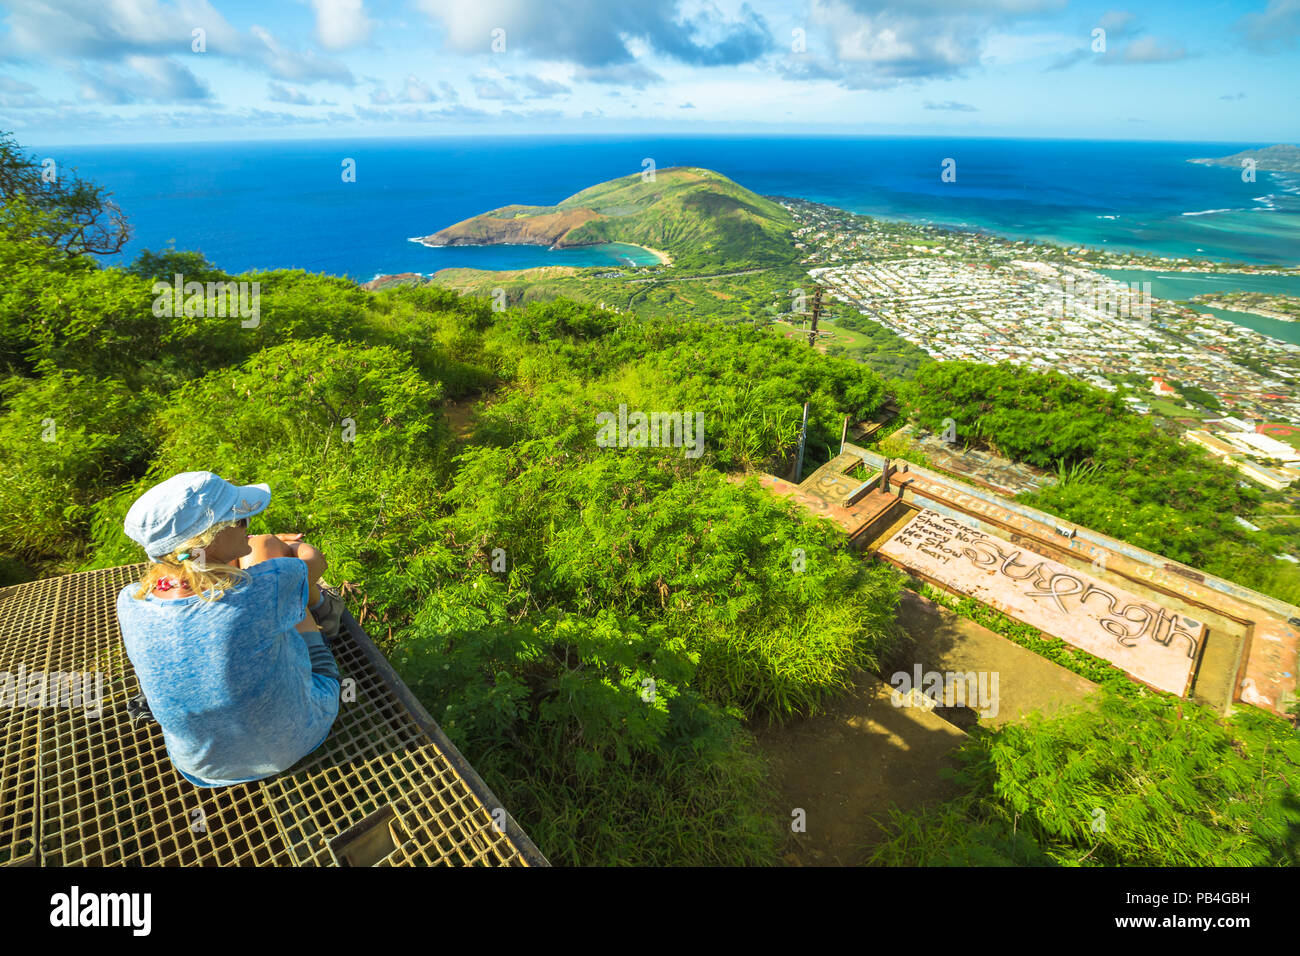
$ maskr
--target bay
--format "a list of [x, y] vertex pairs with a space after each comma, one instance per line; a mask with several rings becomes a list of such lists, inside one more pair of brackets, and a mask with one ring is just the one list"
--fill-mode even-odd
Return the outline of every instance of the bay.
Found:
[[[1243, 291], [1279, 294], [1300, 297], [1300, 275], [1262, 275], [1182, 272], [1173, 273], [1157, 271], [1105, 269], [1098, 272], [1125, 283], [1151, 281], [1151, 296], [1185, 302], [1194, 296], [1221, 291]], [[1276, 319], [1251, 313], [1192, 304], [1191, 308], [1210, 314], [1283, 341], [1300, 344], [1300, 323]]]

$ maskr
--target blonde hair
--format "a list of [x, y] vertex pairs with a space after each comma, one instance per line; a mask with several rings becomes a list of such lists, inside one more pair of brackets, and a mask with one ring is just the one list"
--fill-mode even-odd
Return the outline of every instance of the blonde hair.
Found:
[[[216, 523], [151, 564], [134, 595], [135, 599], [144, 599], [161, 579], [174, 576], [189, 587], [190, 591], [204, 601], [217, 601], [226, 590], [248, 580], [249, 574], [240, 568], [224, 564], [207, 565], [202, 553], [223, 530], [238, 525], [237, 520]], [[183, 560], [179, 555], [187, 555]]]

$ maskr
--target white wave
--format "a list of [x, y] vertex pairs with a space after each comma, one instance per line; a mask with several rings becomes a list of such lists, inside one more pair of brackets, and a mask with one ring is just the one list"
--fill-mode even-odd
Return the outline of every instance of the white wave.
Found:
[[[372, 282], [382, 277], [402, 274], [388, 273], [376, 273], [370, 281]], [[415, 272], [405, 273], [420, 276], [426, 278], [432, 277], [433, 273], [426, 274]]]
[[1222, 208], [1220, 209], [1213, 209], [1189, 212], [1184, 212], [1180, 215], [1187, 216], [1196, 216], [1223, 213], [1235, 211], [1243, 211], [1230, 208]]
[[1292, 194], [1300, 193], [1300, 181], [1290, 176], [1279, 173], [1274, 173], [1275, 182], [1281, 184], [1283, 191]]

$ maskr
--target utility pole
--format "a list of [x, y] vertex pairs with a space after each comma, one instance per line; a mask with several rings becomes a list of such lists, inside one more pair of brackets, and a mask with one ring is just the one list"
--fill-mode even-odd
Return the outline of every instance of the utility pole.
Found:
[[822, 310], [822, 302], [823, 288], [819, 285], [814, 286], [814, 298], [809, 337], [809, 342], [810, 346], [815, 345], [817, 334], [817, 326]]
[[799, 441], [796, 461], [794, 473], [794, 483], [797, 484], [801, 481], [803, 460], [806, 438], [809, 407], [809, 403], [805, 402], [803, 408], [803, 413], [802, 422], [799, 434]]
[[[803, 417], [799, 435], [799, 442], [794, 475], [794, 483], [799, 483], [802, 476], [802, 467], [806, 441], [809, 407], [809, 403], [805, 401], [803, 409]], [[817, 336], [817, 324], [822, 312], [822, 305], [823, 287], [819, 284], [814, 286], [814, 299], [809, 334], [809, 346], [814, 348]]]

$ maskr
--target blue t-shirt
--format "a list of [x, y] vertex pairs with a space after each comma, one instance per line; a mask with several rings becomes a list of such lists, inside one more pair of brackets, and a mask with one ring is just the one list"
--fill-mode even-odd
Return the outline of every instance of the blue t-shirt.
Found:
[[152, 594], [136, 600], [137, 582], [119, 592], [117, 608], [126, 651], [152, 711], [161, 726], [167, 751], [175, 765], [191, 782], [219, 786], [250, 782], [284, 771], [324, 742], [339, 710], [339, 681], [311, 669], [311, 642], [324, 646], [320, 634], [302, 634], [294, 628], [305, 616], [308, 598], [307, 565], [297, 558], [275, 558], [248, 567], [249, 580], [208, 603], [197, 596], [163, 600]]

